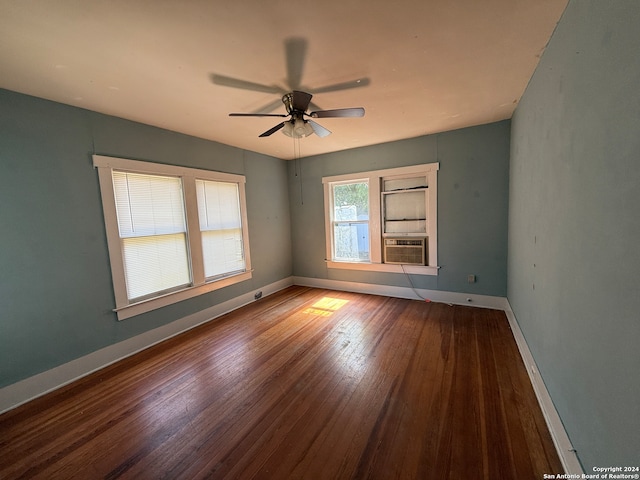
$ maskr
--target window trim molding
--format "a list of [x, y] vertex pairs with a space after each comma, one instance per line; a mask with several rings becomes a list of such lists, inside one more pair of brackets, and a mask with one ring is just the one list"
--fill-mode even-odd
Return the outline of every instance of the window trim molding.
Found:
[[[122, 320], [238, 283], [252, 278], [246, 203], [246, 178], [242, 175], [164, 164], [97, 155], [93, 155], [93, 166], [97, 169], [100, 187], [109, 255], [116, 306], [113, 310], [117, 315], [118, 320]], [[113, 169], [144, 174], [176, 176], [182, 178], [183, 192], [185, 205], [191, 205], [191, 208], [185, 208], [190, 265], [192, 276], [192, 286], [137, 302], [130, 302], [127, 294], [122, 250], [118, 228], [112, 176]], [[195, 178], [234, 183], [238, 184], [245, 262], [245, 271], [207, 282], [204, 276], [202, 247], [199, 241], [199, 224]]]
[[[431, 163], [331, 176], [322, 178], [324, 194], [325, 222], [325, 240], [326, 254], [325, 261], [327, 268], [394, 273], [404, 273], [422, 275], [438, 275], [439, 269], [437, 251], [437, 173], [439, 169], [439, 162]], [[382, 260], [382, 236], [381, 187], [381, 180], [388, 177], [405, 176], [409, 177], [415, 175], [427, 175], [429, 188], [428, 193], [429, 197], [428, 208], [429, 221], [428, 242], [428, 255], [429, 265], [424, 266], [410, 265], [384, 264]], [[369, 187], [370, 262], [357, 262], [337, 261], [332, 259], [332, 249], [331, 196], [331, 185], [336, 183], [357, 181], [368, 180]]]

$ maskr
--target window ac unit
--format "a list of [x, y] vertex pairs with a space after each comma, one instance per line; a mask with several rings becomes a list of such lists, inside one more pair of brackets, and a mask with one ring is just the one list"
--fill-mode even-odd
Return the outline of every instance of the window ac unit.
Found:
[[426, 255], [426, 238], [384, 238], [384, 263], [391, 264], [420, 265], [425, 265]]

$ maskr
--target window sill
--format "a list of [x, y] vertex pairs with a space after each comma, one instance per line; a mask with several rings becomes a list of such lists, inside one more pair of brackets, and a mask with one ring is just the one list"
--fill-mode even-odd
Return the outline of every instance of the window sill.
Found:
[[122, 320], [166, 306], [213, 291], [247, 280], [252, 278], [252, 271], [247, 271], [215, 281], [201, 285], [189, 287], [181, 290], [157, 297], [124, 306], [114, 309], [117, 314], [118, 320]]
[[326, 263], [328, 268], [339, 269], [393, 273], [400, 273], [418, 275], [438, 275], [438, 271], [440, 267], [436, 266], [405, 265], [395, 264], [370, 263], [360, 262], [342, 262], [327, 260]]

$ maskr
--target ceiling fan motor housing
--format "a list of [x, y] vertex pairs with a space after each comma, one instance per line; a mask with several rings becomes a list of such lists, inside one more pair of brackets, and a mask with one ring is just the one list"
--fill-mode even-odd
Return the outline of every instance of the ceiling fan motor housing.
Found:
[[283, 95], [282, 100], [282, 101], [285, 106], [287, 113], [292, 114], [293, 112], [293, 94], [291, 93], [287, 93]]

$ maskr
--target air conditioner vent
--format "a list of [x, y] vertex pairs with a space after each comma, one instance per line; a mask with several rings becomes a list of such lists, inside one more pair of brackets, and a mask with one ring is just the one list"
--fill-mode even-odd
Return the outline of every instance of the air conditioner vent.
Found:
[[391, 264], [420, 265], [425, 265], [426, 253], [426, 238], [384, 238], [384, 263]]

